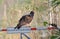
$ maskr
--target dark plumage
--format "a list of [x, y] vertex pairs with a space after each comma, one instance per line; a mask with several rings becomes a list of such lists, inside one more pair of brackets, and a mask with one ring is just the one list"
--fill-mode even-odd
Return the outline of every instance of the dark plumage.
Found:
[[34, 15], [34, 11], [31, 11], [29, 15], [25, 15], [21, 17], [21, 20], [20, 18], [19, 22], [15, 28], [16, 29], [17, 28], [18, 29], [22, 27], [24, 25], [29, 24], [32, 20]]

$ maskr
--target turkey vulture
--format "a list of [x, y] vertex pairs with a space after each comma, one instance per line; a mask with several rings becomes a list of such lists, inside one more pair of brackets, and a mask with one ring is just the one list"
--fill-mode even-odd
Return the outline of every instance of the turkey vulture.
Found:
[[22, 16], [19, 21], [19, 22], [15, 28], [16, 30], [16, 28], [19, 29], [24, 25], [29, 24], [32, 20], [34, 15], [34, 11], [31, 11], [30, 14]]

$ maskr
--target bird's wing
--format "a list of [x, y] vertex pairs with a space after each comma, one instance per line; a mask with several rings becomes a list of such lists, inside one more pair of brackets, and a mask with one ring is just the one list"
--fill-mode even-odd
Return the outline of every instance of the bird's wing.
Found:
[[28, 24], [32, 21], [32, 17], [29, 15], [25, 15], [24, 17], [23, 15], [19, 21], [20, 25], [24, 25]]
[[31, 22], [33, 18], [29, 15], [26, 15], [25, 21], [28, 23], [30, 23]]
[[27, 24], [26, 20], [27, 21], [26, 17], [27, 15], [24, 16], [23, 15], [19, 21], [19, 24], [22, 25], [26, 25]]
[[20, 23], [23, 19], [25, 22], [25, 17], [27, 16], [22, 16], [19, 21]]
[[19, 21], [19, 22], [15, 28], [15, 29], [18, 28], [18, 29], [24, 25], [26, 24], [25, 21], [25, 16], [22, 16]]

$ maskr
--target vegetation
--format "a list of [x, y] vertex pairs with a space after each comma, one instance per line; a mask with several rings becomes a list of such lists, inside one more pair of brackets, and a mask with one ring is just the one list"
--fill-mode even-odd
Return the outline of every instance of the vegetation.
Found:
[[[54, 9], [60, 4], [60, 0], [52, 0], [51, 5], [53, 7], [53, 11], [54, 11], [55, 14], [54, 14], [56, 17], [55, 13], [56, 14], [55, 12]], [[60, 39], [60, 31], [58, 31], [54, 34], [56, 35], [52, 35], [51, 38], [52, 39]], [[54, 21], [56, 21], [55, 19]]]
[[[31, 27], [40, 27], [40, 26], [46, 26], [50, 22], [50, 17], [49, 17], [48, 9], [50, 8], [48, 7], [48, 0], [4, 0], [4, 1], [3, 0], [0, 0], [0, 16], [1, 18], [0, 18], [0, 27], [2, 27], [2, 28], [6, 28], [6, 27], [15, 27], [17, 25], [18, 21], [21, 18], [22, 15], [28, 14], [31, 10], [34, 10], [35, 14], [33, 21], [31, 22]], [[47, 30], [45, 31], [45, 30], [42, 30], [42, 31], [34, 31], [31, 33], [27, 34], [30, 35], [32, 39], [42, 39], [42, 35], [47, 33], [48, 35]], [[19, 34], [13, 34], [12, 35], [10, 34], [9, 35], [5, 33], [2, 34], [2, 39], [4, 38], [5, 39], [6, 38], [6, 39], [15, 39], [15, 36], [16, 36], [16, 39], [19, 39], [19, 36], [20, 36]], [[55, 8], [60, 4], [60, 2], [59, 2], [60, 0], [52, 0], [52, 5], [51, 6]], [[51, 36], [51, 39], [53, 39], [53, 38], [57, 38], [58, 36], [56, 37], [56, 36]], [[46, 37], [46, 39], [49, 39], [49, 36], [45, 36]], [[1, 35], [1, 32], [0, 35]], [[33, 34], [31, 35], [31, 34]], [[5, 6], [6, 5], [6, 6]], [[5, 7], [4, 6], [5, 6]], [[5, 12], [5, 13], [4, 13]], [[59, 16], [60, 16], [60, 15]], [[60, 21], [59, 21], [60, 22]], [[60, 23], [59, 23], [60, 24]], [[45, 33], [46, 32], [46, 33]], [[6, 35], [6, 36], [5, 35]], [[4, 36], [5, 36], [5, 37]], [[9, 36], [9, 37], [8, 36]]]
[[55, 35], [52, 35], [50, 39], [60, 39], [60, 31], [56, 31]]

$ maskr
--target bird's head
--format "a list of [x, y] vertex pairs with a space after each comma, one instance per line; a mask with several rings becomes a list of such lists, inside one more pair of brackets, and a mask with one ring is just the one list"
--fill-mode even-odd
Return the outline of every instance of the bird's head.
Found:
[[34, 11], [31, 11], [30, 14], [32, 16], [34, 16]]

